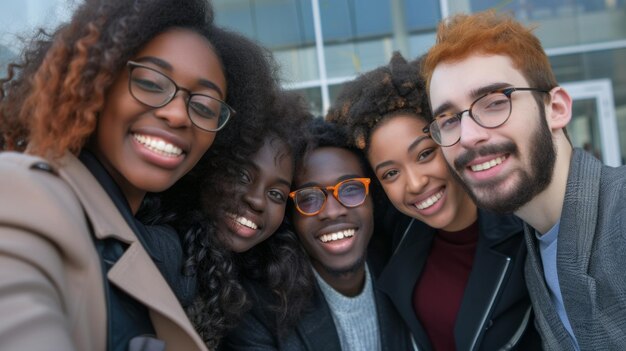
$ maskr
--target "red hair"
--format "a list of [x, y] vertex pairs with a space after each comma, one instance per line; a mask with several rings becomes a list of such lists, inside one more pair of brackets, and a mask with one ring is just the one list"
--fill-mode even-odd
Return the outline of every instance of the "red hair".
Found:
[[468, 15], [459, 14], [442, 21], [438, 26], [436, 43], [428, 52], [423, 62], [422, 71], [427, 83], [427, 89], [429, 89], [433, 71], [438, 64], [445, 62], [457, 62], [474, 54], [501, 55], [508, 56], [512, 61], [515, 68], [519, 69], [529, 83], [531, 87], [548, 90], [554, 88], [557, 84], [549, 60], [542, 47], [540, 40], [532, 33], [533, 29], [526, 27], [508, 15], [498, 14], [494, 11], [486, 11]]

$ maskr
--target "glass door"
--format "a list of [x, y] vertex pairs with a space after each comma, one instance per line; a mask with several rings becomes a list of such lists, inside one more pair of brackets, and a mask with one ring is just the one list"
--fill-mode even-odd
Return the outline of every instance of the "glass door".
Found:
[[573, 98], [572, 119], [567, 127], [568, 133], [574, 147], [583, 148], [600, 159], [606, 164], [612, 166], [619, 166], [624, 164], [621, 153], [611, 81], [606, 79], [567, 83], [562, 85]]

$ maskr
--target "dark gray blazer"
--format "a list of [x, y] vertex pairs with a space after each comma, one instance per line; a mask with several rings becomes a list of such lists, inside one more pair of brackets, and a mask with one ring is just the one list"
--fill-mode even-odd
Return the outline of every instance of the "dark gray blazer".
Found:
[[[626, 167], [613, 168], [604, 165], [591, 155], [579, 149], [575, 149], [572, 157], [560, 223], [557, 248], [557, 270], [566, 312], [581, 350], [623, 350], [626, 346]], [[526, 224], [525, 231], [528, 254], [525, 270], [526, 280], [536, 316], [536, 325], [541, 334], [545, 348], [552, 350], [573, 350], [573, 345], [555, 310], [545, 283], [542, 264], [533, 228]]]

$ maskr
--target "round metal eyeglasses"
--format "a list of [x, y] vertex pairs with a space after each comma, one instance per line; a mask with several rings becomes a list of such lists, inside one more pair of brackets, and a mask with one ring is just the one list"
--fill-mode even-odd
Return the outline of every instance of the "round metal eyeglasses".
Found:
[[218, 131], [224, 127], [235, 111], [223, 101], [208, 95], [192, 93], [187, 89], [178, 86], [173, 79], [153, 68], [132, 61], [128, 61], [127, 65], [129, 69], [129, 91], [134, 98], [141, 103], [150, 107], [157, 108], [163, 107], [172, 101], [180, 90], [185, 91], [187, 95], [185, 102], [187, 110], [187, 114], [193, 125], [205, 131], [212, 132]]
[[315, 186], [299, 189], [288, 194], [294, 201], [296, 209], [303, 215], [308, 216], [313, 216], [321, 212], [325, 206], [329, 191], [336, 200], [345, 207], [350, 208], [357, 207], [364, 203], [369, 191], [370, 178], [350, 178], [342, 181], [332, 186], [321, 187]]
[[468, 109], [457, 113], [444, 113], [436, 116], [433, 122], [423, 129], [423, 132], [430, 134], [432, 139], [438, 144], [445, 147], [454, 145], [461, 139], [461, 119], [467, 111], [470, 118], [482, 127], [489, 129], [497, 128], [505, 123], [511, 115], [512, 107], [511, 96], [513, 92], [520, 91], [531, 91], [545, 93], [549, 93], [549, 91], [536, 88], [524, 88], [508, 87], [510, 88], [499, 89], [485, 94], [474, 100]]

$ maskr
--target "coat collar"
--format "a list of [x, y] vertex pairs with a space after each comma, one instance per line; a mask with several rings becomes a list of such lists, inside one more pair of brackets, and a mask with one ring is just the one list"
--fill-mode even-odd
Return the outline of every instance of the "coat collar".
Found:
[[58, 170], [59, 174], [74, 190], [91, 222], [95, 237], [99, 239], [114, 238], [128, 244], [137, 241], [136, 237], [126, 222], [113, 202], [98, 181], [82, 163], [79, 159], [70, 154], [66, 154], [64, 157], [57, 161], [59, 166]]
[[206, 350], [205, 346], [188, 319], [180, 304], [150, 257], [114, 203], [98, 181], [79, 159], [69, 153], [58, 161], [58, 173], [74, 190], [82, 205], [92, 225], [94, 236], [98, 239], [114, 238], [130, 245], [109, 271], [107, 276], [110, 282], [149, 308], [154, 327], [159, 337], [164, 338], [169, 348], [191, 350]]

